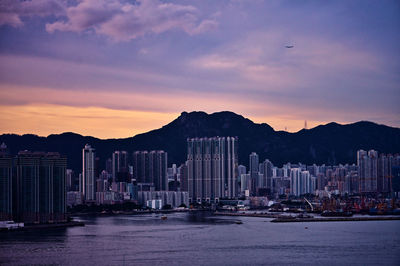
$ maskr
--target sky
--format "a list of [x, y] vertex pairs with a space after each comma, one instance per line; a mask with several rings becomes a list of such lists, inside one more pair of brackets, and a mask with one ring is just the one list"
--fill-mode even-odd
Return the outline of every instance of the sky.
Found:
[[240, 114], [256, 122], [269, 124], [276, 130], [295, 132], [303, 128], [306, 120], [308, 128], [334, 121], [343, 124], [365, 120], [400, 128], [400, 2], [387, 0], [299, 1], [226, 0], [171, 1], [150, 0], [0, 0], [0, 133], [34, 134], [45, 136], [54, 133], [71, 132], [103, 138], [117, 138], [128, 137], [161, 127], [176, 118], [183, 111], [203, 111], [210, 113], [227, 110]]

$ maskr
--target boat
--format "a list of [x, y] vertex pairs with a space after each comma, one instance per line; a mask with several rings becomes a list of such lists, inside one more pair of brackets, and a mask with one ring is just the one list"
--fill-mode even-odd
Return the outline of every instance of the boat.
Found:
[[243, 224], [243, 222], [239, 220], [234, 222], [237, 224]]
[[163, 215], [162, 217], [161, 215], [161, 220], [167, 220], [167, 216]]

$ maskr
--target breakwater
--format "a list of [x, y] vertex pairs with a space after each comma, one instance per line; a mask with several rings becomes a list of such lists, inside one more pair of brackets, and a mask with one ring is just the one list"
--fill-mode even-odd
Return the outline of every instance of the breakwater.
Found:
[[261, 213], [249, 213], [231, 212], [214, 212], [214, 215], [227, 216], [235, 216], [252, 217], [269, 218], [279, 218], [282, 216], [279, 214]]
[[78, 221], [72, 221], [63, 223], [45, 224], [41, 224], [25, 225], [24, 227], [20, 227], [8, 230], [4, 230], [0, 231], [2, 233], [20, 232], [23, 231], [31, 231], [42, 230], [53, 229], [70, 227], [79, 226], [84, 226], [86, 225], [82, 222]]
[[279, 214], [261, 213], [250, 213], [228, 212], [214, 212], [214, 215], [227, 216], [251, 217], [270, 218], [274, 218], [270, 222], [277, 223], [300, 222], [328, 222], [351, 221], [375, 221], [396, 220], [400, 220], [400, 216], [367, 216], [345, 217], [334, 217], [330, 218], [320, 217], [305, 217], [287, 216]]
[[371, 216], [366, 217], [360, 216], [362, 217], [345, 217], [325, 218], [286, 218], [280, 217], [273, 220], [270, 222], [277, 223], [300, 222], [336, 222], [355, 221], [375, 221], [396, 220], [400, 220], [400, 217], [386, 216], [377, 216], [369, 217]]

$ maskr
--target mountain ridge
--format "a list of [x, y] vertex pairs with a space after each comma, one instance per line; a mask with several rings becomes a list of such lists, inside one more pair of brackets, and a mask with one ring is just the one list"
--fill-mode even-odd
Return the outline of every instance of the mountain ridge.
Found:
[[104, 168], [106, 159], [110, 157], [114, 150], [125, 150], [130, 153], [136, 150], [148, 150], [159, 149], [166, 150], [169, 155], [168, 164], [175, 163], [184, 163], [186, 156], [186, 139], [192, 137], [235, 136], [239, 137], [239, 163], [248, 165], [248, 154], [254, 151], [260, 155], [260, 160], [269, 159], [277, 166], [287, 162], [318, 163], [334, 164], [339, 163], [354, 163], [357, 149], [374, 149], [386, 153], [400, 152], [400, 129], [367, 121], [361, 121], [344, 125], [333, 122], [296, 132], [276, 131], [266, 123], [255, 123], [249, 119], [235, 113], [226, 111], [209, 114], [201, 111], [195, 112], [185, 112], [169, 123], [159, 128], [127, 138], [102, 139], [71, 132], [66, 132], [59, 134], [51, 134], [46, 137], [29, 134], [20, 135], [16, 134], [6, 134], [0, 135], [0, 142], [5, 142], [13, 155], [20, 150], [51, 151], [57, 151], [68, 157], [68, 166], [78, 172], [81, 171], [81, 150], [87, 142], [94, 147], [100, 158], [100, 169]]
[[[51, 136], [70, 135], [76, 135], [82, 137], [88, 137], [95, 138], [101, 140], [115, 140], [132, 138], [138, 135], [146, 134], [153, 131], [164, 128], [165, 127], [179, 119], [183, 115], [181, 114], [203, 113], [207, 115], [212, 115], [222, 113], [231, 113], [235, 114], [234, 112], [226, 111], [216, 112], [209, 114], [205, 112], [201, 111], [197, 111], [189, 112], [184, 111], [175, 119], [169, 123], [157, 129], [153, 129], [149, 131], [137, 134], [131, 137], [113, 138], [108, 138], [104, 139], [92, 136], [87, 135], [83, 135], [79, 133], [69, 131], [60, 133], [53, 133], [46, 136], [34, 134], [35, 133], [16, 134], [18, 133], [4, 133], [0, 135], [1, 136], [9, 135], [20, 136], [33, 136], [46, 138]], [[255, 124], [260, 125], [265, 125], [270, 128], [276, 132], [284, 132], [290, 134], [296, 134], [302, 131], [315, 129], [321, 127], [333, 125], [346, 126], [358, 124], [373, 124], [377, 126], [382, 126], [394, 129], [400, 129], [399, 127], [389, 126], [384, 124], [380, 124], [372, 121], [364, 120], [357, 121], [352, 123], [342, 124], [334, 121], [323, 124], [318, 125], [312, 128], [306, 129], [301, 129], [295, 132], [291, 132], [283, 130], [274, 130], [269, 124], [264, 122], [260, 123], [253, 122], [252, 120], [241, 115], [237, 115], [243, 118], [250, 121]]]

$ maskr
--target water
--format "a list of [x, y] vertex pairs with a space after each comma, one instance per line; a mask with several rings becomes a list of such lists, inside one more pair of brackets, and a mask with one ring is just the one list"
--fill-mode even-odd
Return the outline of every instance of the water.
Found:
[[[245, 217], [236, 218], [211, 216], [204, 214], [170, 213], [167, 220], [161, 220], [159, 215], [96, 217], [78, 217], [86, 223], [86, 227], [76, 227], [64, 229], [55, 229], [48, 231], [0, 235], [0, 264], [13, 265], [50, 264], [73, 265], [283, 265], [309, 265], [313, 264], [336, 265], [400, 265], [400, 221], [335, 222], [315, 223], [269, 223], [270, 219]], [[244, 224], [235, 224], [236, 220], [241, 220]]]

